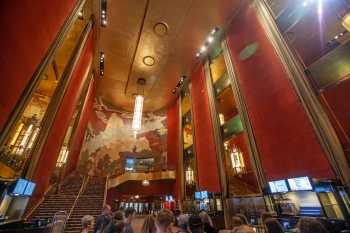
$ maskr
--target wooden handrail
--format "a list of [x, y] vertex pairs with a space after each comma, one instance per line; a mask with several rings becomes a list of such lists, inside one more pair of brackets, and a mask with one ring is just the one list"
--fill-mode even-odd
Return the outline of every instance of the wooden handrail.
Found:
[[106, 179], [105, 184], [104, 197], [103, 206], [107, 205], [106, 204], [106, 201], [108, 188], [108, 184], [109, 176], [107, 176]]
[[83, 181], [80, 189], [78, 193], [70, 210], [67, 216], [67, 220], [69, 219], [76, 205], [81, 194], [85, 189], [87, 183], [89, 179], [89, 176], [85, 176], [83, 179]]

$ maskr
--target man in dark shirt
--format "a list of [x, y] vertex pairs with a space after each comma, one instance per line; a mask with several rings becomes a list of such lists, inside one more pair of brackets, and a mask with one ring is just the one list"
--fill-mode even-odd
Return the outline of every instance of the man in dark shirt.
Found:
[[132, 208], [127, 208], [125, 211], [125, 219], [126, 217], [124, 227], [124, 233], [134, 233], [134, 232], [131, 225], [132, 221], [134, 218], [135, 214], [135, 210]]
[[107, 227], [111, 220], [112, 215], [111, 208], [109, 205], [105, 205], [102, 210], [102, 211], [101, 215], [98, 216], [96, 220], [95, 228], [94, 229], [94, 233], [103, 233], [104, 229]]

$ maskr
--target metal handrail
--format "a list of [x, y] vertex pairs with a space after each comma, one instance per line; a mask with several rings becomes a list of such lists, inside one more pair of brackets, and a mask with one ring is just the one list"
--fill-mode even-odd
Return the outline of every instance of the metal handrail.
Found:
[[89, 176], [85, 176], [82, 183], [81, 187], [77, 195], [71, 208], [67, 217], [67, 219], [69, 219], [72, 213], [73, 212], [76, 205], [81, 194], [85, 189], [87, 183], [89, 179]]
[[105, 184], [104, 197], [103, 206], [107, 205], [106, 204], [107, 195], [108, 187], [109, 176], [107, 176], [106, 179]]

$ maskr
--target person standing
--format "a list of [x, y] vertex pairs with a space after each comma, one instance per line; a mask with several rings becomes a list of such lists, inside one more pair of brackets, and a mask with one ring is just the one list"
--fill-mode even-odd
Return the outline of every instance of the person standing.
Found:
[[204, 228], [204, 232], [209, 233], [215, 233], [219, 232], [215, 228], [211, 218], [208, 214], [207, 212], [203, 211], [201, 211], [199, 215], [200, 219], [201, 218]]
[[125, 220], [124, 229], [124, 233], [134, 233], [133, 229], [131, 225], [132, 222], [135, 216], [135, 209], [128, 207], [125, 211]]
[[149, 215], [145, 218], [141, 231], [141, 233], [156, 233], [156, 229], [155, 222], [153, 215]]
[[198, 215], [191, 215], [189, 218], [189, 222], [188, 227], [190, 232], [193, 233], [204, 233], [204, 225], [201, 219]]
[[81, 232], [82, 233], [88, 233], [93, 225], [94, 217], [90, 215], [87, 215], [83, 216], [83, 217], [81, 221], [82, 221], [82, 228], [83, 228]]
[[174, 215], [170, 210], [166, 209], [161, 209], [157, 215], [155, 223], [156, 227], [156, 233], [172, 233], [172, 225], [175, 221]]
[[109, 205], [105, 205], [102, 210], [102, 211], [101, 215], [98, 216], [96, 220], [96, 224], [94, 229], [94, 233], [103, 233], [105, 229], [109, 224], [112, 218], [112, 215], [111, 208]]

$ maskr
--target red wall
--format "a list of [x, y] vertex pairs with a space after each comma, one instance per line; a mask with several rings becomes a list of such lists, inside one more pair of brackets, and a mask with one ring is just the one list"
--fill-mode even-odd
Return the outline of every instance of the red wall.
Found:
[[109, 189], [107, 193], [107, 203], [111, 205], [112, 206], [114, 206], [114, 200], [116, 199], [120, 200], [121, 199], [123, 195], [132, 196], [136, 195], [145, 196], [163, 196], [167, 194], [170, 195], [174, 195], [174, 180], [161, 180], [153, 181], [151, 180], [149, 186], [142, 186], [141, 181], [129, 181], [120, 185], [117, 187]]
[[349, 102], [350, 98], [350, 79], [347, 80], [340, 83], [336, 86], [330, 88], [323, 92], [322, 96], [328, 110], [331, 120], [337, 131], [339, 137], [344, 147], [349, 160], [350, 156], [350, 106]]
[[0, 130], [2, 129], [21, 94], [52, 43], [61, 27], [75, 5], [76, 0], [35, 0], [2, 0], [0, 3], [1, 14], [0, 15], [1, 41], [0, 46], [0, 89]]
[[[282, 64], [259, 22], [256, 16], [254, 7], [244, 6], [233, 22], [228, 33], [228, 42], [232, 55], [233, 62], [247, 106], [256, 141], [261, 157], [262, 164], [268, 180], [306, 175], [311, 177], [322, 178], [333, 178], [334, 174], [327, 159], [325, 154], [320, 145], [309, 120], [300, 102], [289, 81], [286, 73]], [[252, 56], [244, 60], [240, 60], [240, 53], [246, 46], [253, 43], [258, 43], [258, 48]], [[243, 28], [242, 25], [250, 25]]]
[[83, 143], [86, 127], [93, 110], [93, 106], [95, 98], [96, 92], [96, 82], [95, 78], [92, 78], [89, 85], [86, 98], [84, 104], [82, 108], [80, 117], [78, 125], [74, 135], [73, 138], [69, 151], [70, 151], [65, 171], [66, 176], [67, 175], [75, 170], [78, 162], [81, 148]]
[[202, 66], [194, 72], [191, 78], [192, 82], [192, 106], [195, 135], [195, 144], [197, 163], [197, 167], [199, 186], [199, 190], [207, 190], [210, 192], [220, 192], [220, 183], [219, 178], [215, 143], [212, 124], [207, 90], [205, 80], [204, 69]]
[[87, 41], [81, 55], [72, 74], [68, 87], [58, 110], [44, 146], [34, 174], [33, 179], [37, 184], [36, 193], [39, 194], [44, 192], [49, 183], [49, 179], [53, 170], [55, 167], [59, 152], [67, 129], [79, 98], [90, 67], [89, 66], [92, 61], [93, 55], [93, 33], [91, 32], [88, 37]]
[[[167, 148], [168, 148], [167, 157], [168, 168], [172, 168], [176, 169], [176, 176], [179, 177], [181, 176], [181, 172], [178, 168], [179, 158], [179, 156], [180, 134], [179, 136], [180, 129], [179, 124], [180, 120], [179, 115], [179, 100], [175, 101], [172, 105], [168, 107], [167, 114], [168, 129]], [[180, 185], [180, 179], [176, 179], [175, 188], [175, 194], [176, 198], [180, 198], [179, 196], [181, 183]]]

